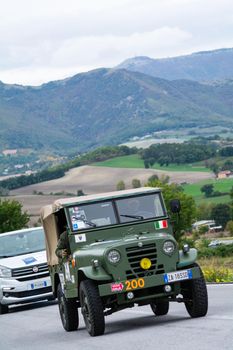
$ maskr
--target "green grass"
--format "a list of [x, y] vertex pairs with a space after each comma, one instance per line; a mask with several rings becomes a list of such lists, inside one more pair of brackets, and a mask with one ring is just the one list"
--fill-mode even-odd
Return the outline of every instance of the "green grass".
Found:
[[[194, 184], [183, 185], [184, 191], [186, 194], [190, 195], [194, 198], [196, 203], [199, 204], [204, 202], [217, 204], [222, 203], [228, 203], [230, 200], [230, 196], [226, 195], [215, 197], [206, 198], [200, 190], [203, 185], [208, 184], [214, 184], [214, 191], [225, 192], [223, 193], [229, 192], [233, 185], [233, 178], [231, 179], [219, 179], [221, 180], [212, 179], [204, 180]], [[93, 165], [98, 166], [113, 167], [118, 168], [144, 168], [144, 162], [137, 153], [133, 155], [125, 156], [113, 158], [105, 161], [99, 162], [94, 163]], [[152, 169], [172, 171], [181, 171], [185, 172], [194, 171], [208, 172], [210, 170], [206, 168], [200, 163], [196, 163], [191, 165], [171, 165], [162, 167], [158, 164], [155, 164]]]
[[225, 192], [225, 193], [230, 191], [233, 185], [233, 179], [231, 178], [229, 179], [220, 179], [218, 180], [214, 179], [204, 180], [194, 184], [191, 184], [183, 185], [184, 191], [187, 194], [192, 196], [195, 200], [198, 205], [202, 202], [218, 204], [221, 203], [226, 203], [230, 201], [230, 196], [226, 195], [215, 197], [206, 198], [202, 192], [201, 191], [201, 187], [206, 184], [213, 184], [214, 186], [214, 191], [216, 191]]
[[[138, 154], [133, 154], [133, 155], [118, 157], [110, 159], [105, 161], [99, 162], [94, 163], [93, 165], [98, 166], [112, 167], [119, 168], [144, 168], [144, 163], [143, 161]], [[178, 165], [172, 164], [168, 166], [164, 166], [162, 167], [157, 163], [151, 168], [154, 169], [168, 171], [185, 171], [187, 172], [192, 171], [209, 172], [210, 170], [199, 164], [195, 164], [191, 165], [187, 164], [183, 165]]]

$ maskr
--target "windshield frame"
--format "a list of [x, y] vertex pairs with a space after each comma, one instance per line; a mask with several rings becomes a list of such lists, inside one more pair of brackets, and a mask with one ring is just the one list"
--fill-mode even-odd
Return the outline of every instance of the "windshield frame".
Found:
[[[81, 232], [85, 232], [89, 230], [107, 228], [113, 226], [121, 225], [125, 225], [139, 223], [146, 221], [154, 221], [160, 218], [164, 218], [168, 217], [168, 216], [164, 202], [161, 192], [154, 192], [152, 193], [145, 193], [134, 195], [121, 197], [117, 197], [109, 199], [104, 199], [100, 201], [95, 201], [87, 203], [82, 203], [66, 207], [66, 211], [65, 209], [68, 224], [70, 231], [74, 234]], [[81, 207], [89, 205], [107, 203], [111, 202], [113, 210], [115, 217], [115, 223], [108, 224], [94, 227], [89, 226], [84, 228], [82, 228], [75, 230], [73, 229], [71, 217], [70, 213], [70, 209], [76, 206]], [[135, 219], [131, 218], [131, 220], [121, 221], [120, 214], [117, 205], [117, 201], [129, 199], [136, 199], [140, 197], [147, 197], [153, 195], [157, 195], [162, 208], [163, 215], [157, 216], [152, 216], [148, 218], [143, 218], [135, 217]], [[86, 221], [91, 221], [88, 217]]]

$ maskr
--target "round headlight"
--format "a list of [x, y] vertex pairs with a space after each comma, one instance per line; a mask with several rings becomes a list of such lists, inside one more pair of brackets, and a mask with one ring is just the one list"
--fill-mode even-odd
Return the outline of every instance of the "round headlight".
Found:
[[116, 250], [111, 250], [107, 255], [108, 261], [113, 264], [115, 264], [119, 262], [121, 258], [120, 253]]
[[166, 254], [170, 254], [169, 255], [173, 253], [175, 249], [175, 245], [174, 242], [170, 241], [165, 241], [163, 245], [163, 250]]

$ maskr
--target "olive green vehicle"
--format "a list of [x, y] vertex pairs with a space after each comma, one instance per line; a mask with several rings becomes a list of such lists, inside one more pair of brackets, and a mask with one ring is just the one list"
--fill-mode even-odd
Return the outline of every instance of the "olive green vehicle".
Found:
[[[47, 258], [51, 277], [54, 296], [58, 298], [58, 303], [63, 326], [66, 331], [78, 330], [79, 321], [78, 310], [80, 308], [88, 331], [91, 336], [103, 335], [105, 328], [105, 317], [117, 311], [134, 306], [150, 305], [153, 313], [157, 316], [168, 314], [170, 302], [183, 302], [190, 316], [195, 317], [205, 316], [208, 308], [208, 301], [206, 285], [201, 269], [195, 262], [197, 255], [196, 249], [190, 249], [186, 244], [180, 252], [173, 234], [172, 225], [168, 216], [160, 189], [147, 187], [138, 189], [128, 190], [56, 200], [54, 204], [42, 208], [41, 215], [46, 237]], [[71, 255], [68, 259], [58, 259], [55, 253], [59, 236], [63, 231], [67, 228]], [[178, 200], [172, 200], [171, 205], [172, 212], [179, 212], [180, 204]]]

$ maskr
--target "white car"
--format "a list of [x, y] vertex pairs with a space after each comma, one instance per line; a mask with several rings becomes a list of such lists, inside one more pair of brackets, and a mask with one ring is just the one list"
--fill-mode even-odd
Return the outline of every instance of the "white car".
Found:
[[208, 245], [208, 247], [216, 247], [222, 244], [223, 243], [217, 240], [214, 241], [211, 241]]
[[8, 313], [8, 306], [14, 304], [18, 304], [45, 299], [52, 299], [53, 297], [51, 286], [51, 280], [49, 274], [45, 249], [45, 245], [43, 228], [41, 227], [8, 232], [0, 234], [0, 314]]

